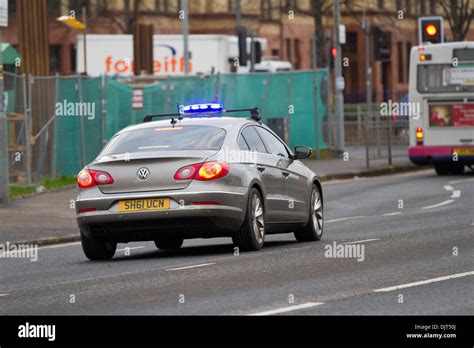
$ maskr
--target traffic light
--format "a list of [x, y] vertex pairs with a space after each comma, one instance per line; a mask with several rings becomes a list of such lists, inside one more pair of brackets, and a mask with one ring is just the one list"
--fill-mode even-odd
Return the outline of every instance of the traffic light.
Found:
[[254, 48], [253, 46], [254, 56], [255, 59], [254, 63], [257, 64], [261, 62], [262, 53], [261, 42], [256, 40], [253, 42]]
[[420, 44], [429, 43], [435, 44], [444, 42], [443, 17], [421, 17], [418, 19], [419, 31], [419, 36]]
[[375, 59], [376, 61], [385, 60], [389, 60], [391, 56], [391, 50], [384, 34], [380, 27], [378, 26], [374, 26], [373, 29], [374, 51]]
[[328, 55], [329, 59], [329, 63], [330, 69], [333, 69], [335, 65], [335, 60], [337, 52], [337, 51], [335, 47], [329, 47], [329, 51]]
[[240, 27], [237, 29], [238, 33], [238, 40], [239, 60], [239, 65], [242, 66], [247, 66], [247, 35], [246, 30], [244, 27]]

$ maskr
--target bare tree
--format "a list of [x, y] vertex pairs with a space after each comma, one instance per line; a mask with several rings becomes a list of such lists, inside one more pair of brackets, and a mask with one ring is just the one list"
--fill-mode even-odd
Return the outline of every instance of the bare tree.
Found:
[[466, 37], [467, 33], [474, 18], [474, 6], [472, 0], [440, 0], [438, 2], [444, 13], [444, 16], [447, 20], [451, 29], [454, 41], [463, 41]]
[[123, 0], [123, 8], [115, 10], [108, 6], [110, 1], [103, 1], [103, 5], [97, 8], [96, 14], [92, 20], [103, 18], [109, 19], [122, 33], [127, 34], [131, 34], [133, 29], [134, 22], [138, 20], [143, 3], [144, 4], [142, 0]]
[[329, 14], [332, 8], [333, 0], [310, 0], [310, 5], [308, 9], [300, 7], [298, 1], [289, 2], [284, 3], [282, 7], [283, 10], [292, 10], [296, 13], [312, 17], [314, 22], [315, 28], [316, 41], [317, 51], [321, 53], [318, 54], [318, 61], [317, 63], [318, 67], [327, 65], [326, 64], [325, 54], [321, 54], [323, 51], [324, 31], [322, 18]]

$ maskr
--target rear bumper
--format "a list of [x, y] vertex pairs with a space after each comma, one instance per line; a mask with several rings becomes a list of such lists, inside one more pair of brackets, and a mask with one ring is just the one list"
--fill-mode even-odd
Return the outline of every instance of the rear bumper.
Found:
[[452, 163], [465, 164], [469, 165], [474, 164], [474, 155], [468, 155], [458, 154], [456, 163], [453, 159], [453, 149], [467, 149], [474, 150], [474, 146], [458, 146], [455, 145], [451, 146], [409, 146], [409, 157], [412, 162], [419, 165], [432, 164]]
[[[152, 192], [128, 194], [103, 194], [96, 192], [96, 197], [78, 197], [76, 204], [76, 219], [79, 227], [89, 227], [89, 232], [122, 241], [145, 240], [153, 240], [158, 235], [177, 235], [183, 238], [190, 238], [224, 236], [230, 235], [242, 225], [245, 215], [245, 209], [247, 201], [247, 189], [243, 187], [235, 187], [235, 191], [221, 191], [195, 192], [188, 190]], [[118, 211], [118, 201], [125, 199], [136, 199], [139, 198], [170, 198], [170, 208], [165, 210], [122, 212]], [[208, 205], [194, 205], [193, 203], [203, 201], [216, 202], [220, 204]], [[97, 210], [80, 213], [81, 210], [94, 208]]]

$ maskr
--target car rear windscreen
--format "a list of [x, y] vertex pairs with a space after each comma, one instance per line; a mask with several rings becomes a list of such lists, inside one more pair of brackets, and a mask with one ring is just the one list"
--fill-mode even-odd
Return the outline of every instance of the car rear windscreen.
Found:
[[152, 151], [201, 150], [220, 150], [225, 138], [226, 133], [224, 129], [212, 126], [178, 126], [170, 127], [164, 127], [148, 128], [124, 132], [113, 138], [100, 155], [105, 156], [117, 154]]

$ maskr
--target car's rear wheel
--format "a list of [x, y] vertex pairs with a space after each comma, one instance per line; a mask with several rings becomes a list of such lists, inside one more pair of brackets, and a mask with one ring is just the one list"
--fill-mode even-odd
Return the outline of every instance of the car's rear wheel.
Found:
[[117, 247], [117, 243], [113, 242], [108, 242], [104, 240], [94, 236], [91, 232], [88, 227], [81, 227], [80, 230], [82, 247], [85, 254], [88, 259], [93, 260], [106, 260], [111, 259], [114, 255]]
[[168, 238], [161, 238], [154, 241], [157, 248], [161, 249], [162, 250], [175, 250], [180, 248], [183, 244], [183, 238], [179, 238], [175, 237], [176, 238], [170, 237], [166, 237]]
[[317, 241], [321, 239], [323, 232], [323, 203], [321, 197], [321, 193], [319, 189], [316, 185], [313, 185], [311, 196], [309, 218], [307, 225], [303, 228], [299, 229], [294, 232], [295, 237], [298, 242], [302, 242]]
[[264, 209], [263, 200], [260, 193], [256, 188], [252, 188], [249, 193], [249, 197], [248, 199], [245, 219], [243, 224], [239, 230], [232, 237], [234, 243], [241, 251], [254, 251], [259, 250], [263, 247], [265, 236], [265, 230]]

